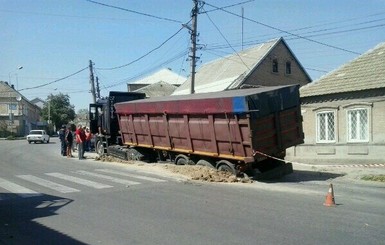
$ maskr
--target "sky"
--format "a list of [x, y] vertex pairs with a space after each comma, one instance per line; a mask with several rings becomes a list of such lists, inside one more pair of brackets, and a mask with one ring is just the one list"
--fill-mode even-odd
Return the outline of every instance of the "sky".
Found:
[[[178, 74], [187, 78], [191, 69], [188, 53], [191, 47], [189, 30], [181, 25], [190, 23], [193, 0], [0, 0], [0, 80], [11, 82], [22, 95], [31, 100], [37, 97], [46, 100], [48, 95], [61, 93], [69, 95], [71, 104], [75, 106], [75, 111], [86, 109], [93, 99], [91, 94], [89, 61], [94, 63], [94, 75], [99, 78], [101, 96], [107, 96], [109, 91], [127, 91], [127, 83], [152, 74], [166, 67]], [[314, 80], [336, 69], [385, 41], [385, 0], [321, 0], [207, 0], [201, 5], [197, 25], [198, 35], [197, 70], [203, 64], [275, 38], [283, 37], [294, 54], [310, 76]]]

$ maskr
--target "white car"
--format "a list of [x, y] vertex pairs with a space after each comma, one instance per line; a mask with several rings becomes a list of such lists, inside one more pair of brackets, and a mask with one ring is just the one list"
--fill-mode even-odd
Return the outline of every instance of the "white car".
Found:
[[38, 142], [45, 143], [49, 143], [50, 137], [46, 132], [45, 130], [31, 130], [29, 134], [28, 136], [27, 134], [27, 140], [29, 144], [32, 142], [36, 143]]

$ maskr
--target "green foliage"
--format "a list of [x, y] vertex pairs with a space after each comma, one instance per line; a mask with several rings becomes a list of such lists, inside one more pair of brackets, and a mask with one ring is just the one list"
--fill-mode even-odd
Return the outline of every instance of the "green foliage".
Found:
[[51, 94], [47, 97], [46, 102], [42, 110], [42, 115], [43, 119], [47, 121], [50, 119], [52, 123], [52, 124], [56, 126], [56, 129], [60, 129], [62, 124], [67, 124], [75, 118], [75, 113], [74, 106], [70, 104], [70, 99], [69, 95], [65, 95], [65, 94], [60, 93], [56, 95]]
[[14, 135], [10, 135], [5, 139], [10, 140], [15, 140], [15, 136]]

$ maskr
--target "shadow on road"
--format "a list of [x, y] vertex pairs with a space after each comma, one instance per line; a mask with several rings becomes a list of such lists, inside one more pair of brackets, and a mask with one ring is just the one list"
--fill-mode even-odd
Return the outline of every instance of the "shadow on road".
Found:
[[317, 181], [326, 181], [332, 179], [333, 179], [344, 176], [344, 174], [340, 174], [327, 172], [314, 171], [298, 170], [294, 170], [294, 172], [279, 179], [274, 180], [274, 182], [296, 182]]
[[22, 198], [14, 194], [0, 193], [0, 244], [15, 244], [19, 245], [28, 244], [58, 244], [81, 245], [86, 244], [76, 240], [60, 231], [55, 230], [51, 228], [38, 223], [34, 219], [56, 215], [57, 210], [71, 203], [73, 200], [54, 196], [46, 195]]

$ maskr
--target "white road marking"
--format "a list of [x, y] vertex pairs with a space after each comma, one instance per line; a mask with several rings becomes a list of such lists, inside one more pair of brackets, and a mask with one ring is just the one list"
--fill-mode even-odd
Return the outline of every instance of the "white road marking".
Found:
[[0, 179], [0, 187], [7, 190], [12, 193], [16, 194], [24, 198], [29, 197], [36, 196], [40, 196], [44, 194], [32, 190], [16, 184], [14, 183], [1, 178]]
[[141, 183], [133, 181], [131, 181], [123, 179], [113, 177], [106, 175], [89, 172], [87, 171], [80, 170], [78, 171], [74, 171], [77, 173], [83, 175], [91, 176], [108, 180], [112, 182], [128, 185], [134, 185], [141, 184]]
[[44, 173], [47, 175], [61, 179], [83, 185], [97, 189], [98, 189], [110, 188], [114, 186], [103, 184], [96, 182], [84, 179], [59, 173]]
[[31, 182], [60, 192], [63, 193], [80, 192], [80, 190], [65, 186], [54, 182], [43, 179], [40, 178], [32, 175], [17, 175], [17, 177]]
[[167, 182], [167, 180], [160, 179], [151, 177], [144, 176], [131, 174], [117, 171], [113, 170], [105, 169], [97, 169], [94, 171], [98, 171], [101, 172], [114, 174], [124, 176], [140, 179], [141, 179], [154, 182]]

